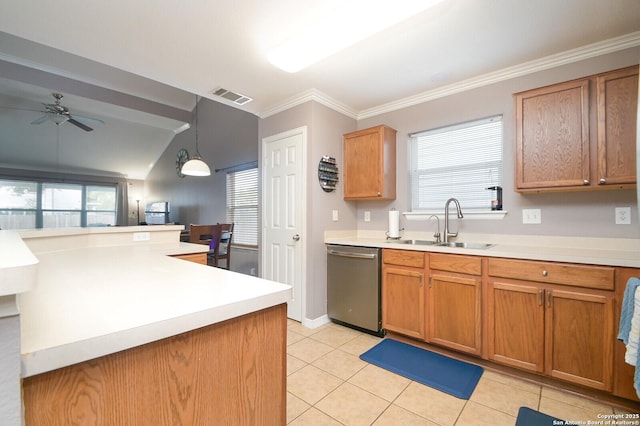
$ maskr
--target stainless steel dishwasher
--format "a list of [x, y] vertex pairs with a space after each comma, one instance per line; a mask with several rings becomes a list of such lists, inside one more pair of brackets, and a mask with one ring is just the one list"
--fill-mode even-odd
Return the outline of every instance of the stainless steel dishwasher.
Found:
[[333, 321], [380, 336], [385, 335], [382, 329], [381, 308], [381, 249], [375, 248], [336, 245], [327, 245], [327, 305], [328, 317]]

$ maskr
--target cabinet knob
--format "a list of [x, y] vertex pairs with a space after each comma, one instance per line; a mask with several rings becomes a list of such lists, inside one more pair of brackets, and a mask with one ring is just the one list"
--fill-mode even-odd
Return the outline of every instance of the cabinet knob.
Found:
[[547, 275], [548, 277], [548, 272], [547, 270], [543, 270], [542, 273], [542, 275], [546, 277]]
[[604, 178], [600, 178], [599, 180], [599, 184], [606, 184], [606, 179]]
[[381, 196], [381, 192], [377, 192], [377, 196], [380, 197]]
[[590, 183], [591, 182], [587, 179], [584, 179], [583, 182], [584, 185], [589, 185]]

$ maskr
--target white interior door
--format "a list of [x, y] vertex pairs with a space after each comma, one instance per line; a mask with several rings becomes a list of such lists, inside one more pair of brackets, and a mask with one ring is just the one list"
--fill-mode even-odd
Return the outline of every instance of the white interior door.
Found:
[[304, 225], [306, 203], [304, 199], [306, 144], [306, 126], [263, 139], [262, 144], [262, 224], [263, 228], [262, 239], [262, 269], [264, 278], [292, 285], [292, 299], [288, 304], [288, 317], [302, 322], [304, 306], [304, 260], [305, 244]]

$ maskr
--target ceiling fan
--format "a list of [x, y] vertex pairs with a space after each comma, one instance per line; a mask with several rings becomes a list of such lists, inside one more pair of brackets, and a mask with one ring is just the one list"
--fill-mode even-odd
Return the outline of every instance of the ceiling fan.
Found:
[[68, 122], [87, 132], [94, 129], [77, 120], [79, 120], [104, 124], [102, 120], [94, 118], [71, 114], [66, 106], [61, 105], [61, 100], [64, 95], [57, 93], [51, 93], [55, 100], [54, 104], [49, 104], [43, 103], [46, 111], [40, 111], [46, 114], [30, 123], [33, 124], [41, 124], [48, 120], [52, 121], [57, 125]]

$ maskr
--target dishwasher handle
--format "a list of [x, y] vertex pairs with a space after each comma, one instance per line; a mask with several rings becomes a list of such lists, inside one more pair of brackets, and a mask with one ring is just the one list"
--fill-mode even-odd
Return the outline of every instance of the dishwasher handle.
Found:
[[356, 253], [339, 251], [331, 249], [328, 249], [327, 252], [330, 255], [353, 258], [364, 259], [375, 259], [378, 255], [374, 253]]

